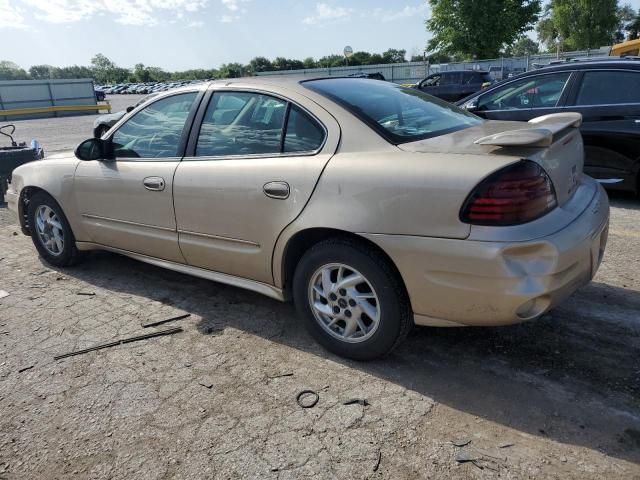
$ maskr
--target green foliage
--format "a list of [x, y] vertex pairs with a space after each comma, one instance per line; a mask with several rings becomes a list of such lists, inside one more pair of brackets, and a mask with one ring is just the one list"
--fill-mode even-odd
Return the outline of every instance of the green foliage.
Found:
[[614, 35], [614, 43], [620, 43], [624, 41], [638, 38], [638, 34], [640, 29], [640, 9], [637, 13], [630, 4], [625, 4], [617, 8], [616, 14], [618, 21], [617, 30]]
[[634, 19], [625, 26], [625, 31], [627, 35], [626, 37], [628, 40], [640, 38], [640, 8], [634, 18]]
[[628, 10], [619, 10], [617, 0], [552, 0], [546, 7], [542, 20], [537, 26], [537, 30], [540, 40], [551, 50], [558, 48], [565, 50], [580, 50], [596, 48], [614, 43], [621, 21], [619, 15], [628, 15]]
[[406, 50], [402, 49], [389, 49], [382, 54], [383, 63], [402, 63], [406, 62]]
[[529, 55], [534, 55], [539, 53], [539, 44], [527, 36], [523, 35], [512, 44], [507, 47], [504, 52], [504, 56], [511, 57], [521, 57]]
[[9, 61], [0, 61], [0, 80], [20, 80], [27, 79], [28, 75], [26, 71], [13, 62]]
[[468, 59], [488, 59], [498, 57], [502, 48], [513, 43], [523, 33], [529, 30], [538, 19], [541, 4], [541, 0], [429, 0], [432, 10], [432, 16], [427, 22], [427, 29], [434, 34], [428, 45], [429, 51], [439, 51], [445, 54], [461, 56]]

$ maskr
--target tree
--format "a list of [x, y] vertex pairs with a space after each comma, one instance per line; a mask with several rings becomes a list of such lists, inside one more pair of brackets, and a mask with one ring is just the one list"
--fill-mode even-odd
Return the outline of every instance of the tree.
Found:
[[305, 69], [312, 69], [317, 67], [317, 65], [315, 59], [311, 57], [308, 57], [303, 60], [303, 65]]
[[625, 30], [627, 34], [627, 39], [631, 40], [632, 39], [640, 38], [640, 8], [637, 14], [633, 20], [627, 26], [626, 24]]
[[532, 55], [539, 53], [539, 44], [527, 36], [523, 35], [512, 44], [505, 49], [504, 55], [510, 57], [521, 57], [525, 56]]
[[219, 78], [237, 78], [242, 77], [244, 72], [244, 68], [242, 64], [238, 63], [227, 63], [229, 64], [224, 64], [220, 66], [219, 73]]
[[94, 79], [99, 83], [107, 83], [110, 81], [115, 81], [116, 71], [115, 73], [116, 65], [112, 61], [102, 54], [98, 53], [91, 60], [91, 65], [94, 72]]
[[[550, 39], [565, 50], [579, 50], [595, 48], [605, 45], [609, 45], [614, 41], [616, 32], [619, 24], [617, 0], [552, 0], [548, 5], [547, 18], [543, 26], [543, 34], [545, 38], [540, 37], [548, 47]], [[540, 34], [540, 25], [538, 30]]]
[[[617, 7], [616, 14], [618, 21], [617, 30], [614, 35], [614, 42], [619, 43], [625, 41], [625, 39], [633, 39], [637, 37], [637, 24], [640, 23], [640, 11], [636, 12], [630, 4]], [[636, 24], [635, 36], [633, 36], [633, 25]]]
[[54, 67], [47, 65], [34, 65], [29, 68], [29, 77], [36, 80], [43, 79], [47, 79], [52, 77], [52, 71]]
[[134, 66], [133, 74], [136, 82], [149, 82], [150, 80], [150, 72], [145, 68], [144, 64], [140, 63], [139, 63]]
[[401, 63], [406, 62], [406, 49], [389, 49], [382, 54], [383, 63]]
[[259, 56], [252, 59], [249, 63], [252, 72], [261, 72], [268, 71], [272, 70], [272, 64], [270, 60], [264, 57]]
[[483, 59], [496, 58], [503, 47], [512, 43], [523, 33], [530, 30], [539, 17], [541, 0], [485, 0], [481, 2], [476, 0], [429, 0], [433, 14], [426, 24], [429, 31], [433, 33], [433, 37], [428, 43], [429, 50], [471, 58]]
[[539, 40], [546, 48], [548, 52], [556, 51], [560, 46], [559, 33], [551, 17], [552, 10], [551, 9], [551, 4], [544, 5], [545, 6], [539, 22], [536, 26], [536, 32]]
[[28, 79], [28, 73], [18, 65], [13, 62], [9, 61], [0, 61], [0, 80], [21, 80]]

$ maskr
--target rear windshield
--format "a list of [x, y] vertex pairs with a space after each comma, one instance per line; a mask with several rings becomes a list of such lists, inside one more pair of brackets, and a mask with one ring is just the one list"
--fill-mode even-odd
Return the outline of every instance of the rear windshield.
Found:
[[453, 105], [424, 93], [416, 89], [402, 87], [394, 83], [352, 78], [337, 78], [305, 81], [304, 86], [338, 103], [366, 123], [391, 143], [398, 144], [434, 137], [477, 125], [483, 122], [480, 118]]

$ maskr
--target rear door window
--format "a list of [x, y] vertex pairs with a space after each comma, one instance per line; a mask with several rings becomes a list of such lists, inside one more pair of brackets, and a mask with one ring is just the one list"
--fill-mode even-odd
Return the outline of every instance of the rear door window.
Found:
[[446, 72], [442, 74], [442, 78], [441, 85], [456, 85], [461, 84], [462, 73], [460, 72]]
[[247, 92], [215, 92], [207, 108], [197, 142], [196, 156], [221, 156], [238, 155], [242, 156], [259, 154], [280, 153], [281, 149], [282, 133], [286, 111], [287, 102], [270, 96]]
[[608, 105], [621, 104], [640, 103], [640, 72], [630, 71], [589, 71], [584, 73], [583, 79], [576, 100], [576, 105], [584, 106], [593, 105]]
[[316, 151], [322, 146], [325, 136], [325, 130], [318, 122], [300, 108], [284, 100], [267, 95], [250, 92], [215, 92], [206, 110], [196, 145], [196, 156], [221, 156], [276, 155], [283, 153], [311, 153]]

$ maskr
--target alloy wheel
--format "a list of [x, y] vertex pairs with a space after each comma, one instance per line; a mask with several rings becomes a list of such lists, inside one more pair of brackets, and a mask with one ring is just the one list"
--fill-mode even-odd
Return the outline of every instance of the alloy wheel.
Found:
[[64, 247], [64, 231], [59, 218], [55, 211], [47, 205], [41, 205], [37, 208], [35, 216], [36, 230], [40, 241], [44, 248], [52, 255], [57, 256], [62, 254]]
[[378, 297], [373, 287], [366, 277], [352, 267], [341, 263], [332, 263], [320, 267], [311, 277], [308, 290], [308, 297], [312, 312], [323, 329], [333, 337], [348, 343], [357, 343], [369, 339], [376, 331], [380, 322], [380, 305]]

